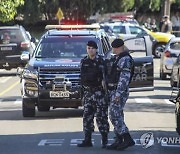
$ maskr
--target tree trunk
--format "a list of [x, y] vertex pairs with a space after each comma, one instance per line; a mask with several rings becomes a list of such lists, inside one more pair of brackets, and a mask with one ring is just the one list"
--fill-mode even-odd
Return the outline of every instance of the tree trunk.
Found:
[[165, 0], [164, 2], [163, 11], [163, 15], [167, 15], [170, 16], [170, 12], [171, 0]]

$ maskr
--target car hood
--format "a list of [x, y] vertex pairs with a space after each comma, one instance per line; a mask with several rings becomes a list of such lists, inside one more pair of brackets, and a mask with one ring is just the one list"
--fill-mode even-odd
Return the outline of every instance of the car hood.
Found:
[[51, 58], [32, 58], [29, 62], [29, 66], [34, 68], [35, 69], [39, 67], [42, 68], [53, 68], [51, 69], [55, 68], [57, 69], [60, 68], [80, 68], [80, 60], [82, 59], [78, 58], [71, 59], [65, 58], [67, 59]]
[[167, 43], [172, 37], [176, 37], [174, 35], [166, 33], [160, 32], [154, 32], [148, 31], [148, 33], [152, 36], [159, 42], [163, 42]]

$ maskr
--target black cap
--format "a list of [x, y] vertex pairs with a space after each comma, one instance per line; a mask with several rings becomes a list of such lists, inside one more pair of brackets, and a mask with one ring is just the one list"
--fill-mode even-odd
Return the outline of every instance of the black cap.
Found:
[[114, 48], [118, 48], [124, 45], [124, 41], [121, 39], [115, 39], [111, 44], [112, 47]]
[[96, 42], [91, 40], [92, 41], [88, 41], [87, 46], [94, 47], [92, 48], [98, 49], [97, 43]]

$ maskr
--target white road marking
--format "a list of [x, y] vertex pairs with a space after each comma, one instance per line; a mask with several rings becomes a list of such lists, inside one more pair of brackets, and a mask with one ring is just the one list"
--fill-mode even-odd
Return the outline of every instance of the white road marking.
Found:
[[40, 141], [38, 145], [39, 146], [48, 146], [46, 145], [51, 146], [62, 146], [62, 145], [64, 141], [64, 139], [44, 139]]
[[22, 99], [18, 99], [13, 103], [16, 104], [22, 104]]
[[165, 99], [163, 100], [167, 103], [166, 104], [172, 105], [176, 105], [175, 104], [171, 102], [167, 99]]
[[18, 111], [22, 109], [11, 109], [3, 108], [5, 109], [0, 109], [0, 111]]
[[135, 98], [136, 103], [152, 103], [151, 99], [147, 98]]
[[0, 83], [4, 83], [8, 81], [8, 80], [12, 78], [13, 77], [3, 77], [0, 81]]
[[[73, 146], [78, 146], [76, 145], [82, 143], [83, 142], [81, 141], [85, 139], [71, 139], [71, 141], [70, 145]], [[94, 139], [92, 139], [92, 143], [94, 146]]]

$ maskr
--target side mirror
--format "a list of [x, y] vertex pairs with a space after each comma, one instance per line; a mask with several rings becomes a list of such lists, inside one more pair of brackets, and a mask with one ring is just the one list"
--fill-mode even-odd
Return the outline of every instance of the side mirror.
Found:
[[20, 60], [27, 61], [30, 59], [30, 53], [27, 51], [23, 51], [20, 58], [22, 59]]

